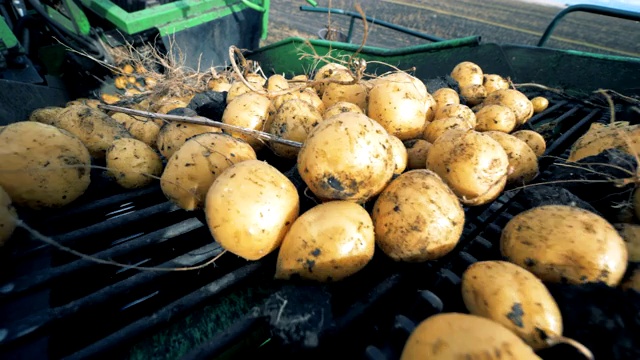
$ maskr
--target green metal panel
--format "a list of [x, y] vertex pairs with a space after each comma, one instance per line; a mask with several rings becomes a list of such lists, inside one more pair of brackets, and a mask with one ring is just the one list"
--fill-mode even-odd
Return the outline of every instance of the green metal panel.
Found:
[[17, 39], [11, 30], [6, 22], [5, 23], [4, 17], [0, 17], [0, 40], [4, 43], [4, 47], [8, 49], [14, 48], [20, 44]]
[[239, 12], [248, 8], [239, 2], [228, 7], [213, 9], [198, 16], [176, 20], [169, 23], [163, 26], [157, 26], [161, 36], [171, 35], [176, 32], [200, 25], [222, 17], [228, 16], [234, 13]]

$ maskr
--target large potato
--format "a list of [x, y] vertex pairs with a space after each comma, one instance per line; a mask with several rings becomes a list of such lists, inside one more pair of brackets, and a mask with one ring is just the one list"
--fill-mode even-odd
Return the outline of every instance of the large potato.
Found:
[[533, 105], [526, 95], [517, 90], [511, 89], [504, 89], [502, 90], [497, 90], [487, 95], [482, 105], [493, 105], [495, 104], [505, 106], [511, 109], [516, 117], [516, 121], [518, 125], [522, 125], [533, 116]]
[[158, 135], [161, 127], [157, 123], [152, 120], [137, 118], [127, 114], [121, 113], [114, 113], [111, 117], [116, 121], [124, 126], [134, 138], [143, 142], [149, 146], [155, 147]]
[[164, 124], [159, 131], [156, 141], [156, 147], [165, 158], [168, 159], [190, 138], [196, 135], [207, 133], [221, 133], [222, 129], [212, 126], [188, 123], [184, 122], [172, 121], [172, 122]]
[[[269, 125], [268, 132], [281, 138], [298, 142], [304, 143], [310, 131], [323, 120], [322, 115], [313, 105], [305, 101], [298, 99], [292, 99], [283, 104], [275, 114]], [[271, 145], [272, 150], [279, 156], [294, 159], [298, 154], [300, 149], [287, 145], [273, 142]]]
[[442, 313], [430, 317], [423, 321], [414, 329], [405, 345], [400, 360], [416, 360], [420, 359], [439, 360], [480, 359], [487, 360], [525, 360], [540, 359], [528, 345], [515, 334], [500, 324], [480, 316], [458, 313]]
[[471, 130], [470, 131], [455, 129], [446, 132], [435, 141], [429, 150], [427, 158], [427, 168], [436, 172], [451, 188], [464, 204], [474, 206], [484, 204], [497, 198], [506, 185], [509, 163], [508, 156], [500, 144], [488, 135]]
[[507, 107], [500, 105], [488, 105], [483, 107], [475, 114], [477, 122], [474, 130], [483, 132], [486, 131], [500, 131], [506, 133], [510, 133], [516, 127], [516, 121], [515, 114]]
[[511, 133], [512, 135], [527, 143], [538, 157], [544, 155], [546, 148], [546, 142], [543, 136], [536, 132], [531, 130], [522, 130]]
[[72, 105], [59, 112], [56, 127], [66, 130], [76, 136], [86, 147], [89, 151], [92, 157], [101, 159], [105, 157], [106, 151], [114, 140], [121, 138], [132, 138], [131, 134], [123, 126], [101, 111], [84, 105]]
[[483, 72], [481, 67], [474, 63], [469, 61], [465, 61], [456, 65], [452, 71], [450, 75], [453, 79], [457, 81], [460, 87], [461, 88], [472, 85], [483, 85], [483, 79], [484, 81]]
[[310, 132], [298, 155], [297, 162], [297, 168], [302, 178], [313, 193], [322, 199], [349, 200], [365, 202], [370, 198], [380, 193], [391, 179], [395, 167], [392, 148], [388, 134], [381, 125], [364, 115], [347, 112], [332, 117], [323, 121]]
[[462, 119], [469, 123], [472, 128], [476, 126], [476, 116], [472, 110], [468, 106], [460, 104], [450, 104], [438, 108], [437, 112], [435, 114], [435, 120], [454, 117], [457, 117]]
[[0, 185], [0, 247], [3, 246], [13, 233], [16, 227], [16, 221], [18, 217], [16, 210], [13, 206], [11, 199]]
[[[252, 130], [266, 131], [269, 119], [273, 116], [275, 110], [269, 98], [261, 94], [249, 92], [236, 97], [233, 101], [229, 102], [223, 113], [222, 118], [223, 123], [237, 126]], [[245, 141], [257, 150], [261, 149], [264, 145], [263, 141], [253, 136], [233, 131], [225, 131], [233, 136]]]
[[130, 189], [144, 187], [153, 181], [154, 177], [160, 176], [162, 172], [162, 161], [160, 157], [150, 146], [139, 140], [130, 138], [116, 139], [106, 152], [106, 164], [110, 174], [114, 177], [116, 182], [124, 188]]
[[373, 209], [372, 216], [375, 228], [376, 242], [387, 255], [396, 261], [419, 262], [437, 259], [449, 253], [457, 244], [462, 233], [465, 218], [463, 208], [456, 196], [444, 182], [432, 171], [424, 169], [409, 171], [394, 179], [383, 191], [377, 199]]
[[299, 200], [298, 193], [293, 183], [275, 168], [267, 163], [259, 160], [247, 160], [230, 166], [217, 177], [207, 192], [205, 213], [208, 226], [215, 240], [226, 250], [247, 260], [257, 260], [267, 255], [279, 247], [282, 241], [299, 214]]
[[609, 125], [593, 126], [572, 145], [568, 161], [575, 162], [587, 157], [599, 154], [608, 149], [618, 149], [634, 155], [640, 153], [640, 125], [613, 124]]
[[450, 117], [446, 118], [440, 118], [433, 121], [427, 124], [423, 134], [423, 138], [430, 143], [434, 142], [447, 131], [454, 129], [472, 130], [473, 126], [463, 119], [458, 117]]
[[90, 182], [90, 169], [91, 161], [89, 152], [80, 140], [68, 132], [55, 127], [37, 122], [26, 121], [9, 124], [0, 130], [0, 186], [5, 190], [16, 205], [24, 206], [35, 209], [64, 206], [76, 199], [85, 192]]
[[371, 218], [363, 207], [355, 203], [347, 201], [332, 201], [315, 206], [297, 218], [285, 236], [278, 254], [275, 277], [279, 279], [287, 279], [297, 276], [301, 278], [324, 282], [329, 281], [338, 281], [352, 275], [362, 269], [373, 258], [375, 246], [374, 230]]
[[502, 232], [500, 248], [502, 255], [510, 261], [530, 271], [544, 281], [553, 282], [567, 282], [577, 284], [592, 282], [602, 282], [615, 287], [622, 278], [627, 267], [628, 253], [624, 241], [612, 225], [600, 216], [580, 208], [563, 205], [547, 205], [534, 208], [518, 214], [508, 222]]
[[514, 136], [498, 131], [488, 131], [483, 133], [488, 135], [499, 143], [503, 148], [507, 154], [509, 161], [509, 166], [511, 169], [507, 177], [507, 183], [516, 184], [523, 184], [528, 183], [534, 179], [538, 174], [539, 170], [537, 157], [533, 150], [523, 141]]
[[250, 145], [243, 141], [222, 133], [203, 133], [190, 139], [177, 151], [170, 158], [161, 177], [161, 187], [164, 195], [185, 210], [195, 210], [203, 207], [206, 193], [213, 182], [225, 169], [232, 165], [243, 161], [256, 159], [256, 153]]

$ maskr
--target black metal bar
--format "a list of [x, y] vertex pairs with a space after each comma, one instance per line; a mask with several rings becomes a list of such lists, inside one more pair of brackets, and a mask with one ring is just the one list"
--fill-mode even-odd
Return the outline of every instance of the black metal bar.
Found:
[[92, 358], [100, 355], [104, 355], [111, 351], [134, 342], [141, 336], [158, 327], [170, 323], [177, 317], [198, 306], [202, 305], [212, 298], [230, 287], [239, 283], [251, 276], [258, 273], [265, 265], [265, 261], [256, 261], [231, 272], [170, 304], [152, 315], [142, 318], [126, 326], [114, 333], [102, 339], [79, 351], [64, 358], [65, 359], [79, 359]]
[[566, 142], [568, 138], [572, 136], [577, 132], [582, 130], [600, 110], [594, 108], [591, 112], [570, 129], [562, 135], [547, 148], [544, 155], [550, 155], [554, 153], [561, 146]]
[[551, 113], [556, 110], [562, 106], [566, 105], [569, 102], [565, 100], [556, 103], [549, 107], [543, 111], [537, 114], [536, 114], [525, 123], [531, 125], [532, 125], [536, 123], [540, 120], [544, 118], [546, 115]]
[[600, 6], [580, 4], [571, 6], [564, 9], [557, 14], [548, 26], [537, 44], [538, 47], [542, 48], [561, 19], [568, 14], [574, 12], [584, 12], [601, 15], [615, 17], [628, 20], [636, 21], [640, 21], [640, 13], [623, 10]]
[[[436, 42], [444, 41], [445, 39], [397, 25], [386, 21], [373, 18], [369, 16], [365, 16], [365, 18], [368, 22], [373, 23], [420, 38]], [[299, 7], [301, 11], [307, 11], [321, 13], [329, 13], [349, 16], [353, 18], [363, 19], [362, 15], [357, 12], [323, 7], [313, 7], [304, 5]]]

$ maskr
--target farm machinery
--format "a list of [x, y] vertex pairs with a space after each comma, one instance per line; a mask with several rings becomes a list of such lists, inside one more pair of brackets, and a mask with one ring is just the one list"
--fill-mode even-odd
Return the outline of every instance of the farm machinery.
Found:
[[[500, 258], [500, 231], [511, 218], [532, 206], [533, 198], [555, 198], [529, 189], [509, 191], [484, 206], [464, 207], [466, 222], [458, 246], [441, 260], [414, 263], [396, 263], [379, 252], [361, 272], [340, 282], [326, 284], [274, 281], [275, 253], [253, 262], [226, 254], [213, 266], [190, 272], [141, 271], [98, 264], [43, 244], [22, 228], [0, 253], [2, 270], [0, 280], [0, 354], [6, 359], [161, 358], [202, 359], [246, 358], [271, 355], [289, 358], [324, 358], [331, 356], [396, 360], [411, 333], [422, 320], [442, 312], [465, 312], [460, 293], [462, 272], [473, 262]], [[260, 49], [259, 40], [266, 30], [269, 1], [179, 1], [64, 0], [54, 5], [33, 0], [1, 4], [5, 21], [0, 23], [1, 54], [0, 61], [0, 126], [26, 119], [35, 108], [62, 106], [71, 99], [89, 96], [103, 85], [94, 78], [111, 74], [85, 54], [105, 63], [113, 62], [105, 46], [151, 43], [165, 51], [174, 42], [185, 49], [189, 66], [228, 64], [228, 46], [247, 48], [246, 58], [257, 63], [266, 74], [300, 75], [313, 66], [313, 58], [299, 58], [300, 51], [311, 46], [318, 56], [357, 53], [376, 73], [379, 62], [405, 69], [415, 67], [414, 75], [425, 82], [430, 91], [450, 84], [449, 74], [454, 65], [467, 60], [479, 64], [486, 73], [499, 74], [516, 83], [544, 84], [521, 90], [529, 97], [545, 96], [551, 103], [521, 127], [542, 134], [548, 143], [536, 182], [555, 181], [560, 170], [553, 160], [567, 158], [570, 146], [594, 124], [606, 124], [612, 119], [609, 104], [593, 92], [605, 88], [618, 95], [613, 113], [617, 120], [638, 124], [637, 100], [640, 95], [640, 59], [554, 49], [543, 47], [558, 21], [570, 11], [585, 11], [640, 21], [640, 14], [584, 5], [570, 7], [558, 14], [536, 46], [484, 43], [476, 36], [447, 40], [376, 20], [377, 24], [430, 40], [429, 44], [391, 50], [352, 44], [353, 27], [345, 34], [319, 33], [320, 39], [290, 38]], [[102, 171], [92, 170], [92, 183], [84, 195], [69, 206], [55, 210], [19, 212], [24, 221], [66, 247], [123, 263], [174, 267], [199, 265], [224, 251], [211, 237], [204, 214], [180, 209], [164, 195], [159, 184], [126, 191], [101, 176]], [[597, 284], [580, 289], [564, 284], [550, 288], [565, 315], [565, 332], [610, 359], [632, 359], [638, 352], [638, 296]], [[544, 359], [580, 359], [582, 354], [562, 345], [540, 352]], [[330, 12], [365, 21], [373, 20], [355, 12], [302, 6], [303, 11]], [[276, 166], [285, 173], [296, 164], [284, 161]], [[592, 297], [592, 302], [575, 301], [582, 297]]]

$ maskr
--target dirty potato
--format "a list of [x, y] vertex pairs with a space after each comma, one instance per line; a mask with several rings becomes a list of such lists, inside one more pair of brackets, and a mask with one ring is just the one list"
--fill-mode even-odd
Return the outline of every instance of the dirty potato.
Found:
[[[304, 143], [310, 131], [321, 122], [323, 121], [322, 115], [318, 111], [313, 105], [305, 101], [298, 99], [292, 99], [283, 104], [273, 117], [268, 129], [268, 132], [283, 139]], [[299, 154], [300, 148], [273, 142], [270, 148], [279, 156], [286, 158], [294, 159]]]
[[439, 108], [435, 114], [435, 120], [454, 117], [457, 117], [462, 119], [469, 123], [472, 128], [475, 127], [477, 122], [475, 113], [471, 110], [468, 106], [460, 104], [451, 104]]
[[483, 72], [480, 66], [472, 62], [468, 61], [464, 61], [456, 65], [453, 69], [450, 75], [453, 79], [457, 81], [460, 87], [461, 88], [472, 85], [483, 85]]
[[483, 78], [483, 85], [486, 89], [486, 93], [489, 94], [495, 91], [500, 90], [509, 89], [509, 85], [508, 81], [501, 76], [496, 74], [485, 74]]
[[433, 96], [436, 103], [436, 111], [441, 108], [447, 105], [455, 105], [460, 104], [459, 94], [453, 89], [449, 88], [440, 88], [433, 93]]
[[534, 153], [539, 157], [545, 154], [546, 148], [546, 142], [543, 136], [536, 132], [531, 130], [522, 130], [511, 133], [513, 134], [510, 134], [522, 140], [530, 146]]
[[[229, 102], [224, 111], [221, 119], [223, 123], [237, 126], [252, 130], [265, 131], [269, 121], [275, 112], [275, 110], [270, 100], [267, 96], [250, 92], [236, 97], [233, 101]], [[254, 149], [259, 150], [265, 146], [262, 140], [252, 136], [237, 132], [224, 130], [226, 133], [243, 140], [250, 144]]]
[[425, 140], [421, 139], [415, 139], [403, 142], [407, 150], [408, 161], [407, 162], [407, 169], [411, 170], [414, 169], [425, 169], [427, 156], [429, 149], [433, 145]]
[[117, 122], [123, 125], [135, 139], [139, 140], [152, 147], [156, 146], [158, 136], [161, 127], [154, 121], [142, 118], [138, 118], [133, 116], [122, 113], [114, 113], [111, 117]]
[[449, 117], [447, 118], [440, 118], [433, 121], [427, 124], [423, 134], [423, 138], [427, 141], [431, 143], [435, 142], [439, 137], [443, 135], [446, 131], [454, 129], [472, 130], [473, 128], [469, 122], [459, 117]]
[[516, 117], [517, 125], [522, 125], [532, 117], [533, 113], [533, 106], [530, 100], [524, 94], [517, 90], [511, 89], [506, 89], [502, 90], [498, 90], [488, 94], [483, 103], [484, 106], [496, 104], [505, 106], [511, 109]]
[[507, 183], [514, 184], [525, 184], [531, 182], [538, 174], [539, 170], [537, 157], [533, 150], [523, 141], [511, 135], [497, 131], [488, 131], [483, 133], [488, 135], [499, 143], [503, 148], [507, 154], [509, 161], [509, 166], [511, 169], [507, 177]]
[[325, 113], [324, 113], [322, 118], [327, 119], [335, 115], [346, 112], [352, 112], [357, 113], [364, 114], [361, 108], [356, 105], [352, 103], [346, 102], [338, 102], [326, 109]]
[[51, 106], [37, 109], [32, 112], [29, 117], [29, 121], [34, 121], [46, 124], [55, 126], [57, 121], [57, 117], [64, 108], [60, 107]]
[[395, 166], [394, 171], [394, 175], [399, 175], [404, 172], [407, 166], [408, 158], [407, 150], [401, 140], [395, 136], [389, 135], [390, 141], [392, 148], [393, 158]]
[[110, 174], [121, 187], [128, 189], [138, 188], [143, 187], [149, 184], [157, 177], [161, 175], [163, 167], [161, 158], [150, 146], [139, 140], [131, 138], [116, 139], [106, 152], [106, 164]]
[[212, 126], [188, 123], [184, 122], [173, 121], [163, 125], [160, 129], [156, 141], [156, 147], [165, 158], [168, 159], [190, 138], [196, 135], [207, 133], [221, 133], [222, 129]]
[[515, 114], [507, 107], [500, 105], [488, 105], [483, 107], [475, 114], [477, 122], [475, 130], [480, 132], [489, 131], [498, 131], [506, 133], [510, 133], [515, 128], [516, 124]]

